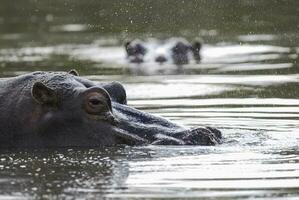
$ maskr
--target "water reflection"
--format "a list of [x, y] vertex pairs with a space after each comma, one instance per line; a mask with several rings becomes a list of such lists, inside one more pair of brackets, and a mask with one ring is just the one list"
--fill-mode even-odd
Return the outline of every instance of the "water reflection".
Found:
[[1, 179], [0, 183], [1, 191], [0, 199], [2, 194], [11, 195], [17, 197], [28, 196], [32, 196], [36, 198], [49, 198], [57, 196], [63, 196], [71, 194], [80, 196], [81, 193], [93, 193], [100, 194], [111, 187], [116, 188], [124, 183], [128, 175], [128, 164], [121, 161], [131, 155], [130, 152], [122, 148], [116, 149], [111, 148], [109, 149], [96, 149], [82, 150], [78, 149], [58, 150], [48, 150], [36, 151], [34, 150], [10, 152], [1, 152], [0, 166], [1, 170]]
[[[298, 196], [298, 154], [299, 128], [298, 124], [299, 114], [299, 102], [296, 95], [287, 99], [268, 91], [278, 88], [285, 91], [295, 89], [286, 83], [298, 85], [298, 75], [282, 75], [278, 76], [266, 75], [245, 76], [235, 75], [218, 76], [212, 75], [202, 75], [186, 76], [181, 75], [172, 77], [167, 80], [161, 76], [147, 77], [97, 76], [91, 76], [95, 80], [103, 81], [114, 80], [122, 80], [128, 90], [129, 104], [159, 115], [164, 116], [184, 125], [191, 126], [210, 125], [221, 129], [225, 138], [224, 144], [213, 147], [182, 147], [168, 146], [122, 147], [102, 149], [80, 149], [58, 150], [28, 151], [2, 151], [0, 160], [1, 176], [0, 182], [2, 199], [9, 195], [15, 197], [21, 196], [20, 191], [27, 197], [60, 198], [75, 196], [85, 198], [99, 198], [104, 196], [108, 198], [180, 198], [184, 197], [201, 198], [209, 197], [235, 199], [239, 198], [294, 197]], [[155, 91], [162, 83], [166, 84], [165, 92], [160, 96], [150, 95], [146, 91]], [[188, 96], [184, 96], [189, 87], [194, 89]], [[257, 90], [263, 98], [252, 98], [252, 94], [257, 95]], [[241, 98], [235, 94], [236, 90], [246, 98]], [[179, 88], [176, 93], [168, 92], [175, 89], [171, 87]]]
[[[211, 197], [232, 198], [266, 197], [268, 196], [272, 198], [276, 196], [284, 197], [297, 196], [298, 192], [292, 189], [298, 187], [296, 179], [298, 172], [298, 155], [291, 151], [289, 155], [286, 150], [282, 155], [273, 155], [269, 152], [265, 153], [258, 150], [258, 148], [242, 149], [226, 147], [210, 148], [172, 148], [148, 147], [153, 151], [161, 153], [149, 161], [139, 161], [136, 163], [130, 163], [131, 170], [127, 183], [130, 189], [121, 194], [124, 197], [140, 197], [155, 198], [159, 197], [178, 198], [188, 197], [199, 198]], [[120, 194], [109, 194], [110, 197], [120, 197]], [[179, 157], [174, 156], [179, 154]]]

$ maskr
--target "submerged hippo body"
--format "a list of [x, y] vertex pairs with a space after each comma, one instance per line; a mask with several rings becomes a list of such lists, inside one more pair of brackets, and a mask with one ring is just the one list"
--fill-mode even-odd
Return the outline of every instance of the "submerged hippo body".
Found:
[[134, 145], [143, 144], [199, 145], [213, 145], [221, 142], [221, 134], [217, 129], [207, 128], [186, 129], [163, 118], [146, 113], [133, 108], [126, 105], [126, 93], [124, 87], [118, 82], [106, 83], [96, 83], [84, 78], [79, 77], [74, 70], [68, 73], [62, 72], [36, 72], [12, 78], [0, 80], [0, 143], [2, 148], [13, 147], [83, 147], [110, 146], [120, 144]]
[[202, 43], [200, 39], [196, 39], [192, 44], [186, 40], [182, 38], [172, 38], [165, 41], [160, 41], [156, 44], [152, 42], [146, 42], [136, 39], [125, 43], [125, 48], [127, 56], [128, 61], [132, 63], [155, 62], [160, 64], [167, 63], [171, 63], [177, 65], [184, 65], [190, 63], [191, 60], [193, 60], [197, 63], [199, 63], [201, 59], [200, 51], [202, 46]]

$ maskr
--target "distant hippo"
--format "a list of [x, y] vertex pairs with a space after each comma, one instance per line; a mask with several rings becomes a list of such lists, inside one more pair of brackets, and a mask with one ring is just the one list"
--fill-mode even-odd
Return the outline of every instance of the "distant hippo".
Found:
[[173, 38], [163, 42], [161, 41], [157, 44], [149, 42], [144, 42], [138, 39], [131, 41], [125, 42], [125, 49], [127, 54], [127, 58], [129, 62], [134, 63], [141, 63], [149, 61], [153, 61], [162, 64], [168, 62], [172, 63], [176, 65], [184, 65], [189, 63], [193, 59], [197, 63], [199, 63], [201, 59], [200, 52], [202, 45], [201, 40], [197, 39], [191, 45], [187, 40], [180, 38]]
[[169, 145], [214, 145], [221, 142], [221, 134], [219, 130], [210, 127], [189, 129], [182, 127], [163, 118], [140, 111], [127, 105], [126, 92], [123, 86], [119, 82], [105, 83], [97, 83], [78, 76], [77, 72], [73, 70], [68, 73], [64, 72], [35, 72], [15, 77], [0, 80], [0, 147], [5, 148], [20, 148], [24, 147], [28, 148], [55, 147], [87, 147], [110, 146], [121, 144], [130, 145], [142, 145], [146, 144]]

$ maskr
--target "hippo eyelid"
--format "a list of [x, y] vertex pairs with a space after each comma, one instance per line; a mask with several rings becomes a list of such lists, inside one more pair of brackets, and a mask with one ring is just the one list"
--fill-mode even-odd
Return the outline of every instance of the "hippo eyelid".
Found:
[[103, 101], [102, 101], [98, 98], [94, 97], [90, 97], [88, 100], [89, 104], [91, 104], [91, 106], [97, 106], [101, 104], [104, 104]]
[[101, 103], [101, 101], [97, 99], [89, 99], [89, 102], [95, 105], [97, 105]]
[[109, 102], [106, 98], [99, 93], [95, 92], [94, 92], [87, 94], [87, 95], [84, 102], [83, 107], [88, 114], [97, 115], [104, 115], [107, 111], [112, 112], [111, 108], [109, 106]]
[[[87, 101], [90, 103], [94, 102], [99, 104], [92, 104], [95, 106], [100, 104], [101, 102], [104, 106], [105, 103], [108, 107], [110, 111], [111, 110], [112, 112], [112, 107], [111, 98], [109, 94], [105, 89], [100, 87], [95, 86], [83, 90], [82, 92], [82, 89], [80, 95], [85, 96], [85, 99], [87, 94], [88, 95], [94, 93], [94, 94], [97, 93], [103, 97], [95, 97], [97, 96], [91, 97], [93, 96], [88, 97]], [[90, 102], [91, 99], [95, 99], [93, 100]], [[97, 102], [98, 101], [100, 102]]]

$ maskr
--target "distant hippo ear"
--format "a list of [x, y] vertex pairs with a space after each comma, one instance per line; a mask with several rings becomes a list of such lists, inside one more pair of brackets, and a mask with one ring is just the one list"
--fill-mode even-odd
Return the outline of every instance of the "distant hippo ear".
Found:
[[75, 76], [79, 76], [79, 73], [74, 69], [71, 70], [67, 73], [74, 75]]
[[132, 48], [130, 45], [131, 45], [131, 41], [126, 41], [124, 44], [125, 49], [128, 57], [129, 56], [133, 53], [134, 49], [133, 51]]
[[126, 40], [124, 43], [125, 48], [127, 48], [131, 43], [131, 41], [130, 40]]
[[201, 49], [202, 45], [202, 40], [198, 39], [197, 39], [193, 42], [192, 46], [192, 50], [195, 51], [199, 51]]
[[54, 90], [48, 87], [42, 83], [40, 82], [35, 82], [32, 87], [31, 94], [34, 100], [41, 104], [48, 104], [53, 105], [57, 104], [58, 100], [58, 97]]

